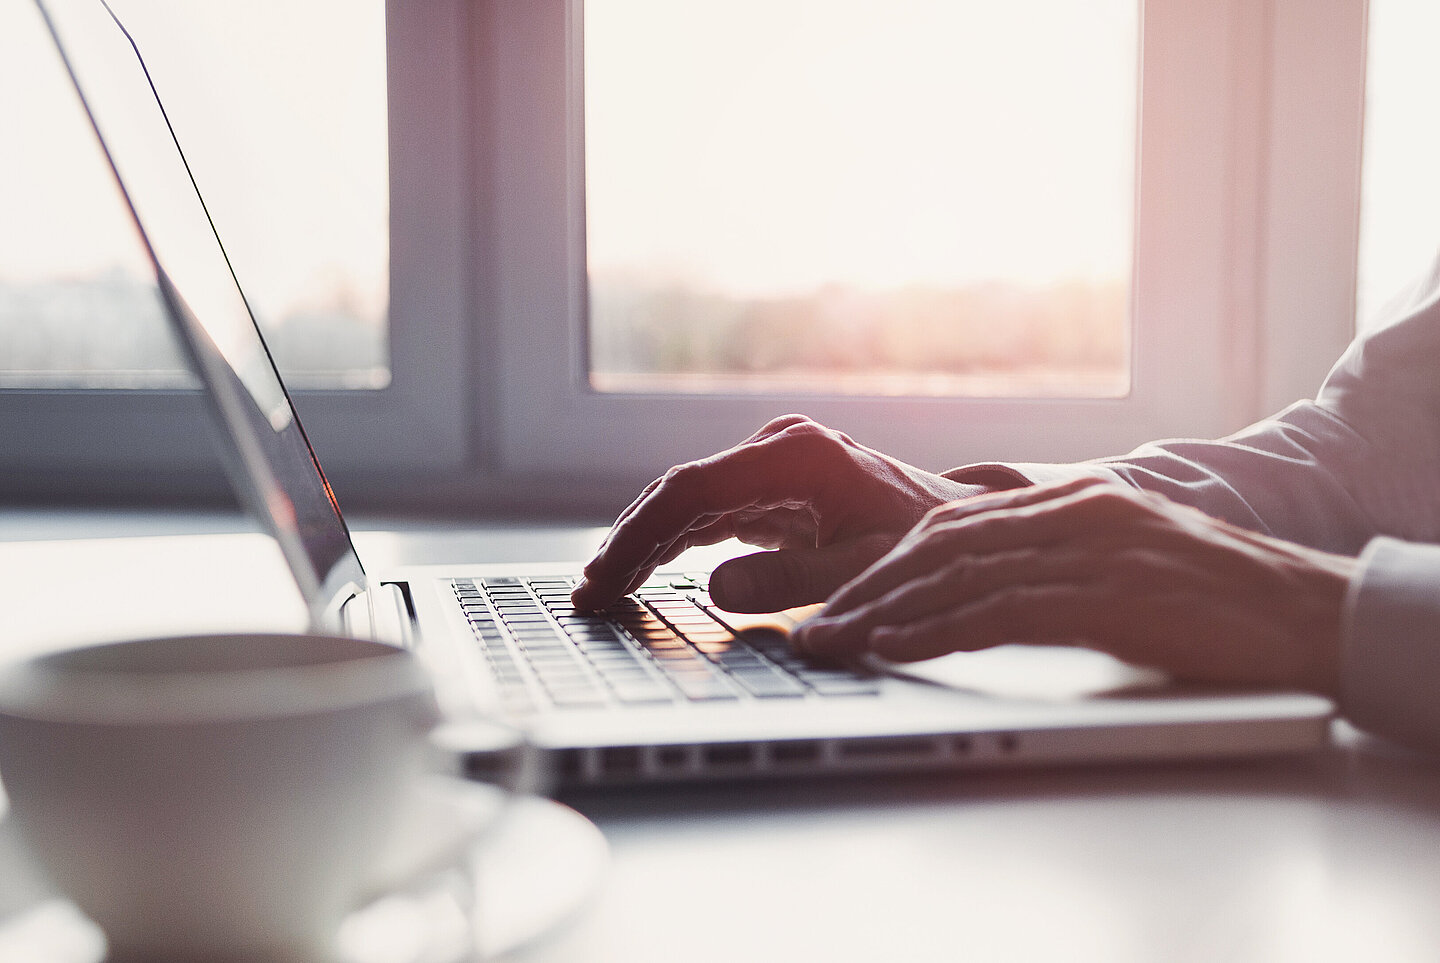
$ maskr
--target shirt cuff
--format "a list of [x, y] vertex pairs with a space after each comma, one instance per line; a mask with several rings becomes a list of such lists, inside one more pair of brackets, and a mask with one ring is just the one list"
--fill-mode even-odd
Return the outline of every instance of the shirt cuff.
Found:
[[1372, 539], [1360, 557], [1360, 567], [1349, 588], [1341, 656], [1340, 711], [1352, 723], [1375, 734], [1433, 752], [1440, 751], [1440, 545], [1412, 543], [1386, 537]]

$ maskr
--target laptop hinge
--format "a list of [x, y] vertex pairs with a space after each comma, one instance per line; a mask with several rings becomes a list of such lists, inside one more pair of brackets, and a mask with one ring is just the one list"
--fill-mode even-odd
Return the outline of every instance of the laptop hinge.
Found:
[[401, 587], [394, 583], [381, 583], [351, 597], [341, 607], [340, 612], [343, 631], [348, 635], [384, 642], [403, 648], [410, 648], [413, 642], [413, 624], [408, 606]]
[[370, 591], [372, 614], [372, 637], [379, 641], [387, 642], [405, 648], [411, 648], [413, 641], [413, 624], [409, 607], [401, 587], [395, 583], [382, 583], [372, 587]]

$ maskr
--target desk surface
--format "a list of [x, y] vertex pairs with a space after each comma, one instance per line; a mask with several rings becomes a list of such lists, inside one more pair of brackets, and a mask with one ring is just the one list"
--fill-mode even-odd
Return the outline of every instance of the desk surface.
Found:
[[[1440, 763], [1372, 742], [1340, 726], [1335, 747], [1311, 757], [1283, 761], [1045, 770], [700, 787], [577, 796], [569, 800], [598, 823], [613, 848], [607, 885], [572, 923], [516, 958], [521, 961], [952, 960], [1212, 961], [1433, 960], [1440, 948]], [[272, 545], [226, 517], [1, 514], [0, 545], [0, 601], [7, 618], [0, 645], [8, 653], [122, 634], [116, 626], [184, 631], [201, 619], [261, 629], [296, 625], [304, 616]], [[526, 561], [584, 557], [600, 530], [496, 525], [466, 530], [386, 523], [391, 530], [360, 531], [361, 552], [375, 565], [430, 561]], [[197, 529], [225, 534], [176, 536]]]

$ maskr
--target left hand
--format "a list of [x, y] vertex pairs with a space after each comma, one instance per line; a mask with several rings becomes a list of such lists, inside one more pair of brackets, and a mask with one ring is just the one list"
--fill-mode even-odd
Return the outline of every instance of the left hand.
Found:
[[1190, 508], [1116, 484], [1087, 479], [994, 493], [944, 505], [932, 511], [885, 556], [840, 589], [817, 615], [796, 630], [793, 644], [811, 655], [843, 655], [869, 651], [896, 661], [912, 661], [1010, 643], [1082, 645], [1186, 680], [1291, 686], [1334, 695], [1337, 688], [1342, 605], [1357, 560], [1292, 544], [1233, 526]]

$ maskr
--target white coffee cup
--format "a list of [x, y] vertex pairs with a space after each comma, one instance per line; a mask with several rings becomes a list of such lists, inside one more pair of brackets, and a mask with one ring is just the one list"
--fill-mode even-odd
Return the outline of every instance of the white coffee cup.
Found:
[[419, 662], [405, 651], [372, 642], [315, 635], [214, 635], [119, 643], [46, 655], [0, 670], [0, 770], [16, 830], [53, 882], [105, 931], [111, 960], [324, 961], [340, 922], [375, 885], [371, 874], [416, 777], [426, 767], [427, 734], [439, 719], [431, 685]]

